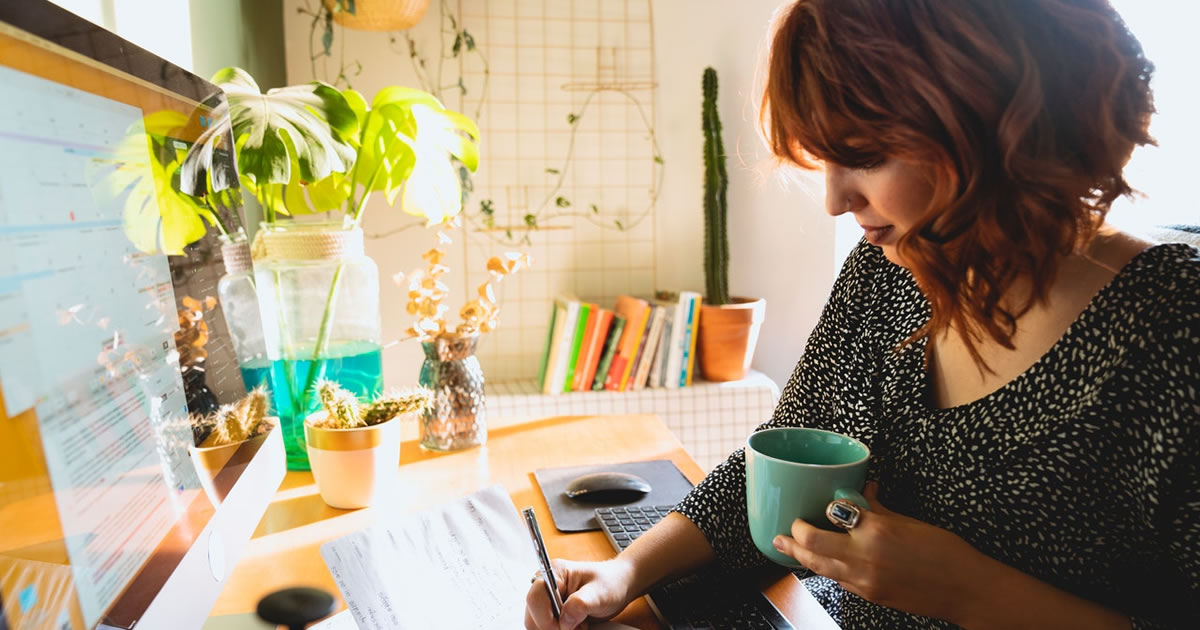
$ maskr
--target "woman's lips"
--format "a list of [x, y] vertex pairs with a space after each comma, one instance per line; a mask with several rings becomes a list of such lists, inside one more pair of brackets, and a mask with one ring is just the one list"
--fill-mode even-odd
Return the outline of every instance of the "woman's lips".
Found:
[[870, 243], [874, 245], [881, 245], [891, 234], [893, 227], [889, 225], [887, 226], [860, 226], [864, 229], [865, 235], [865, 239]]

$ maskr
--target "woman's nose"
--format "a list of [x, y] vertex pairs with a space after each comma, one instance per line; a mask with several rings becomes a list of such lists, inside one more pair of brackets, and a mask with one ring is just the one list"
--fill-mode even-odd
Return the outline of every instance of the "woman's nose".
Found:
[[855, 198], [862, 197], [856, 194], [852, 187], [848, 185], [846, 169], [837, 165], [827, 164], [825, 172], [826, 186], [826, 194], [825, 207], [828, 214], [835, 217], [853, 210], [853, 203]]

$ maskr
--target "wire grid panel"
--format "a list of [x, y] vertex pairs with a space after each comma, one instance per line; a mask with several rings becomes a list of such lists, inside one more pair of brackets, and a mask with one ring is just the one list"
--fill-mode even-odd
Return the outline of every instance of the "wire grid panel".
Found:
[[487, 85], [472, 102], [470, 94], [464, 95], [463, 111], [477, 111], [482, 136], [480, 165], [466, 210], [464, 268], [470, 292], [489, 279], [485, 261], [498, 252], [520, 250], [532, 254], [535, 267], [505, 280], [498, 288], [502, 322], [498, 332], [483, 337], [477, 354], [492, 381], [513, 381], [536, 378], [544, 346], [554, 297], [569, 293], [610, 308], [620, 294], [649, 295], [655, 287], [654, 212], [663, 170], [653, 131], [655, 96], [653, 33], [650, 0], [460, 0], [461, 19], [486, 57], [486, 64], [464, 54], [461, 68], [467, 85]]
[[578, 392], [555, 395], [542, 395], [533, 381], [492, 384], [488, 382], [486, 401], [489, 416], [530, 418], [584, 415], [657, 414], [706, 472], [725, 459], [732, 451], [743, 446], [746, 438], [757, 426], [771, 418], [780, 394], [778, 386], [766, 375], [752, 371], [744, 380], [722, 383], [698, 382], [689, 387], [677, 389], [647, 389], [625, 392]]

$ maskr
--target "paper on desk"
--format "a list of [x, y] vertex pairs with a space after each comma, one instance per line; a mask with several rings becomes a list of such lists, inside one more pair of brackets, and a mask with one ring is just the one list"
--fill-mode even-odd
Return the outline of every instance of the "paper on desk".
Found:
[[[382, 523], [322, 545], [321, 553], [360, 630], [427, 630], [435, 627], [459, 630], [518, 630], [524, 627], [525, 596], [538, 563], [530, 538], [510, 498], [501, 486], [494, 486], [422, 513], [400, 517], [390, 523]], [[616, 624], [605, 624], [596, 628], [624, 628]]]

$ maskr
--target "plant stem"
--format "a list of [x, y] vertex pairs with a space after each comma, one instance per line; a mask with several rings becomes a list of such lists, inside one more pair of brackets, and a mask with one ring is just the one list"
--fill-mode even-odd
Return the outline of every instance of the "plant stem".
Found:
[[335, 310], [337, 295], [345, 263], [339, 263], [334, 272], [326, 302], [318, 335], [313, 351], [312, 362], [305, 385], [301, 393], [301, 401], [307, 410], [307, 403], [308, 395], [318, 378], [323, 375], [324, 364], [319, 362], [320, 357], [325, 353], [328, 343]]

